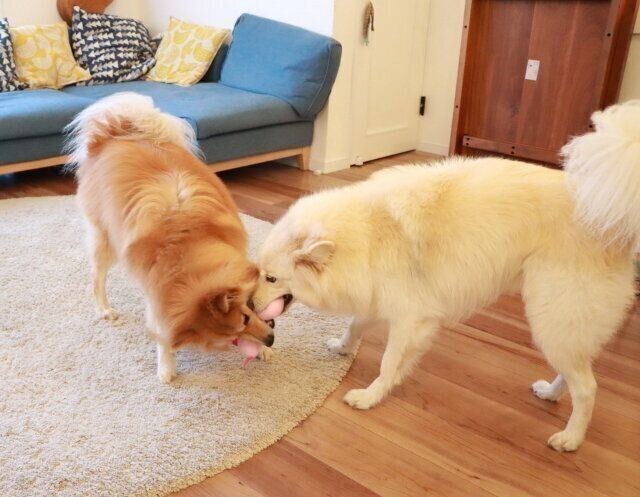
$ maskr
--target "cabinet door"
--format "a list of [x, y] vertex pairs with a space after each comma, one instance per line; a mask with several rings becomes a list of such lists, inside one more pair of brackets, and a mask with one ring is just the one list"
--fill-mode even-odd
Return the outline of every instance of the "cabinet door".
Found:
[[463, 40], [463, 56], [460, 67], [450, 152], [474, 155], [490, 152], [553, 164], [562, 162], [558, 152], [570, 137], [588, 132], [591, 113], [616, 101], [629, 43], [637, 0], [467, 0]]
[[[369, 44], [365, 43], [364, 36], [359, 35], [354, 54], [352, 98], [353, 133], [352, 140], [353, 145], [352, 162], [356, 163], [415, 149], [418, 143], [419, 105], [422, 86], [423, 67], [425, 56], [428, 0], [373, 0], [375, 14], [374, 23], [375, 30], [369, 33]], [[367, 1], [357, 0], [361, 15], [353, 19], [362, 26]]]

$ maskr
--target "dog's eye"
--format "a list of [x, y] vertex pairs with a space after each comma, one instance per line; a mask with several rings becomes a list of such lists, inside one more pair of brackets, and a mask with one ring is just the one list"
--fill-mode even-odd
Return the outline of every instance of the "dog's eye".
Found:
[[248, 324], [250, 320], [250, 316], [248, 315], [243, 315], [243, 322], [244, 326], [248, 325]]
[[275, 283], [277, 280], [277, 278], [273, 276], [267, 274], [265, 278], [267, 282], [271, 283]]

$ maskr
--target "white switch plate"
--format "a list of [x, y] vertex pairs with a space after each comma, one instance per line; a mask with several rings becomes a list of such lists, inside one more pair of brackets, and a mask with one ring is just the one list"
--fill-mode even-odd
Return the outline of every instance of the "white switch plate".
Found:
[[527, 66], [525, 75], [525, 79], [528, 80], [536, 81], [538, 77], [538, 73], [540, 64], [540, 60], [528, 59]]

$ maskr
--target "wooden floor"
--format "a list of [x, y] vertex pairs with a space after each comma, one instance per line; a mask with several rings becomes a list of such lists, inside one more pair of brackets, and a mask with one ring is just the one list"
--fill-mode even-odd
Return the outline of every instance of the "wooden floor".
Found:
[[[600, 386], [593, 421], [585, 443], [576, 454], [558, 454], [544, 445], [549, 435], [563, 427], [571, 410], [568, 397], [555, 404], [536, 399], [528, 389], [533, 380], [554, 377], [540, 355], [532, 346], [520, 299], [508, 297], [462, 324], [443, 331], [413, 374], [381, 405], [367, 412], [354, 411], [340, 401], [349, 388], [365, 386], [376, 376], [385, 339], [382, 329], [370, 329], [346, 380], [321, 408], [285, 438], [243, 464], [176, 494], [180, 497], [202, 497], [427, 496], [495, 496], [640, 497], [640, 312], [636, 306], [626, 325], [596, 362], [596, 375]], [[348, 184], [391, 164], [430, 159], [414, 153], [379, 161], [362, 167], [322, 176], [274, 164], [250, 167], [221, 174], [242, 211], [265, 220], [275, 221], [297, 197], [311, 191]], [[73, 181], [50, 170], [0, 177], [0, 198], [74, 193]]]

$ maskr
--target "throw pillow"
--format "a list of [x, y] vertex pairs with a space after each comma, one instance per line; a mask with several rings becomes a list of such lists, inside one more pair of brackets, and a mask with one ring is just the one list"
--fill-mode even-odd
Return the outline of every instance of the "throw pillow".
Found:
[[106, 14], [93, 14], [85, 11], [76, 6], [73, 11], [72, 24], [72, 45], [75, 57], [81, 65], [90, 71], [92, 78], [83, 84], [104, 84], [136, 80], [146, 75], [155, 64], [154, 48], [150, 34], [146, 27], [139, 21]]
[[154, 57], [158, 49], [164, 35], [164, 33], [160, 33], [152, 38], [151, 41], [151, 46], [153, 51]]
[[157, 64], [150, 72], [147, 79], [159, 82], [172, 83], [184, 86], [189, 86], [195, 84], [203, 77], [221, 46], [229, 35], [229, 30], [194, 24], [181, 21], [175, 18], [171, 18], [169, 27], [162, 40], [156, 54]]
[[6, 92], [24, 89], [28, 86], [19, 81], [17, 77], [12, 43], [9, 31], [8, 19], [4, 18], [0, 18], [0, 92]]
[[66, 23], [62, 22], [57, 24], [45, 25], [33, 25], [11, 28], [10, 32], [13, 43], [17, 74], [19, 79], [26, 83], [32, 88], [52, 88], [57, 89], [70, 84], [89, 79], [92, 75], [76, 63], [70, 48]]

